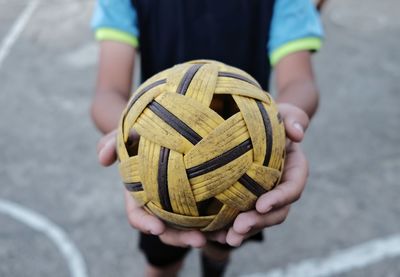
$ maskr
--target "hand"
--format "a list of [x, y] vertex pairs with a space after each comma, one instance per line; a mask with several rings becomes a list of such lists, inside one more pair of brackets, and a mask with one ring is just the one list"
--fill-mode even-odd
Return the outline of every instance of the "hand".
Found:
[[308, 164], [303, 152], [297, 143], [290, 143], [287, 149], [286, 161], [281, 182], [277, 187], [259, 197], [256, 203], [255, 209], [247, 212], [240, 213], [235, 220], [233, 224], [229, 229], [213, 233], [208, 236], [209, 239], [228, 244], [235, 247], [240, 246], [245, 239], [267, 227], [280, 224], [285, 220], [289, 212], [290, 204], [298, 200], [305, 186], [308, 173]]
[[[163, 223], [160, 219], [144, 210], [140, 205], [139, 206], [127, 190], [125, 194], [126, 211], [129, 223], [134, 228], [144, 233], [156, 235], [165, 243], [171, 245], [183, 247], [203, 247], [206, 243], [206, 239], [203, 233], [196, 231], [186, 231], [170, 228]], [[99, 140], [97, 147], [97, 150], [99, 162], [104, 166], [111, 166], [115, 161], [117, 156], [115, 147], [116, 143], [116, 131], [112, 131]], [[130, 140], [137, 140], [138, 136], [137, 132], [132, 132], [130, 136]]]
[[[289, 211], [290, 204], [296, 201], [300, 196], [304, 188], [307, 179], [308, 167], [305, 157], [298, 144], [292, 143], [288, 143], [286, 162], [281, 182], [283, 182], [273, 190], [261, 196], [256, 203], [256, 209], [251, 211], [239, 214], [235, 220], [233, 226], [227, 231], [220, 231], [206, 235], [209, 239], [216, 240], [222, 243], [227, 243], [232, 246], [239, 246], [243, 240], [266, 227], [282, 223], [285, 219]], [[126, 208], [129, 221], [132, 227], [144, 232], [159, 236], [163, 242], [172, 245], [184, 247], [188, 246], [197, 247], [201, 247], [205, 245], [206, 239], [203, 233], [196, 231], [184, 231], [173, 229], [168, 227], [160, 220], [156, 217], [150, 214], [137, 204], [133, 198], [126, 191]], [[302, 140], [304, 136], [304, 132], [308, 126], [309, 121], [308, 117], [301, 109], [289, 104], [280, 104], [279, 107], [280, 112], [283, 117], [287, 136], [294, 141], [298, 142]], [[100, 163], [105, 166], [111, 165], [116, 160], [115, 143], [115, 131], [108, 134], [101, 139], [98, 144], [98, 154]], [[133, 139], [137, 137], [137, 133], [132, 133]]]
[[289, 138], [286, 151], [287, 154], [281, 182], [276, 188], [264, 194], [257, 200], [255, 209], [238, 215], [233, 224], [229, 229], [212, 233], [208, 235], [209, 239], [214, 240], [234, 246], [240, 246], [245, 239], [267, 227], [280, 224], [285, 220], [289, 212], [290, 204], [298, 200], [305, 186], [308, 174], [308, 163], [299, 145], [294, 142], [299, 142], [304, 138], [304, 134], [309, 124], [309, 119], [306, 113], [297, 107], [290, 104], [279, 104], [279, 110], [283, 118], [287, 137]]

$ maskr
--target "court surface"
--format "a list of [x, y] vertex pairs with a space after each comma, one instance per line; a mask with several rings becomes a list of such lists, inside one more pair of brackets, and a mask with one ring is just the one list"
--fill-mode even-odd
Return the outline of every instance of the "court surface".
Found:
[[[0, 276], [72, 276], [76, 277], [143, 276], [144, 259], [136, 249], [137, 234], [128, 226], [123, 209], [122, 185], [115, 167], [103, 169], [96, 162], [95, 144], [100, 135], [91, 123], [88, 110], [94, 86], [97, 52], [97, 46], [88, 27], [93, 1], [61, 0], [0, 0]], [[266, 241], [262, 244], [248, 244], [235, 252], [226, 276], [400, 276], [400, 147], [400, 54], [399, 50], [400, 24], [398, 17], [400, 3], [395, 0], [372, 1], [331, 0], [322, 14], [326, 35], [324, 49], [314, 56], [315, 69], [321, 91], [320, 109], [308, 132], [304, 145], [311, 164], [309, 182], [300, 201], [293, 205], [289, 217], [283, 225], [266, 230]], [[198, 251], [192, 251], [186, 262], [182, 276], [199, 276]]]

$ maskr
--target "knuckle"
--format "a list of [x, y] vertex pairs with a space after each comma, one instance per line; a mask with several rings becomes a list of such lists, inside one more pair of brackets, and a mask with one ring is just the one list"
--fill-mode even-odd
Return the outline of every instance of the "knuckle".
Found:
[[170, 245], [172, 244], [169, 239], [166, 235], [160, 235], [159, 237], [161, 241], [165, 244]]
[[163, 234], [159, 236], [160, 240], [164, 243], [170, 245], [182, 247], [184, 246], [183, 244], [172, 237], [168, 234]]
[[137, 223], [132, 217], [133, 216], [128, 216], [128, 221], [132, 228], [133, 227], [135, 229], [139, 229], [139, 227]]
[[277, 194], [276, 207], [279, 207], [283, 205], [288, 202], [289, 199], [288, 198], [287, 193], [283, 188], [278, 186], [277, 189]]
[[290, 202], [293, 202], [291, 203], [296, 202], [301, 198], [302, 192], [295, 194], [293, 198], [293, 201]]

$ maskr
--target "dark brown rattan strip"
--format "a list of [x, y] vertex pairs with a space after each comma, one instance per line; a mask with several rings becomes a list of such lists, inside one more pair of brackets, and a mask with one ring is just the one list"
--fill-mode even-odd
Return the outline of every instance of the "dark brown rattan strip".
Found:
[[251, 140], [247, 138], [247, 140], [238, 145], [224, 153], [214, 158], [199, 165], [187, 169], [187, 174], [189, 178], [193, 178], [207, 173], [219, 168], [229, 163], [244, 154], [252, 148]]
[[[148, 91], [153, 88], [166, 83], [168, 81], [165, 79], [161, 79], [145, 87], [131, 98], [127, 105], [127, 110], [130, 110], [137, 100], [142, 96]], [[124, 126], [125, 120], [127, 114], [125, 114], [122, 120], [122, 127]]]
[[158, 188], [160, 203], [163, 209], [167, 211], [172, 212], [172, 206], [171, 206], [169, 194], [168, 189], [168, 161], [170, 149], [163, 147], [161, 147], [159, 160], [158, 167], [158, 174], [157, 178], [158, 184]]
[[277, 115], [278, 122], [281, 124], [283, 121], [282, 115], [278, 112]]
[[238, 180], [240, 184], [241, 184], [252, 193], [256, 196], [258, 197], [267, 192], [266, 190], [247, 174], [245, 174]]
[[203, 64], [195, 64], [189, 68], [183, 77], [177, 89], [177, 93], [184, 95], [185, 95], [190, 84], [194, 76]]
[[262, 116], [263, 121], [265, 130], [267, 143], [266, 148], [266, 152], [263, 164], [264, 166], [268, 166], [271, 157], [272, 149], [272, 128], [270, 120], [268, 114], [263, 105], [262, 102], [257, 100], [256, 102]]
[[136, 182], [132, 183], [126, 183], [124, 184], [127, 190], [133, 192], [143, 191], [143, 185], [139, 182]]
[[177, 117], [162, 106], [162, 105], [155, 101], [152, 101], [148, 106], [149, 109], [155, 114], [168, 124], [184, 137], [194, 145], [198, 143], [202, 138], [202, 137]]
[[257, 83], [250, 79], [246, 77], [235, 73], [227, 72], [219, 72], [218, 75], [220, 77], [225, 77], [237, 79], [251, 84], [259, 88], [261, 87], [257, 84]]
[[140, 91], [134, 95], [132, 99], [130, 101], [128, 105], [128, 110], [132, 107], [135, 102], [148, 91], [152, 89], [153, 88], [166, 83], [167, 80], [166, 79], [162, 79], [157, 81], [153, 83], [152, 83], [145, 87]]

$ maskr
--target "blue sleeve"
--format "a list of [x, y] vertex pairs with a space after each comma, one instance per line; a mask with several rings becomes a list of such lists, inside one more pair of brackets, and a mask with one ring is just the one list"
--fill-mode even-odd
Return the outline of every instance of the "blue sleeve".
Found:
[[286, 55], [296, 51], [305, 50], [318, 50], [321, 45], [321, 39], [323, 36], [323, 31], [319, 16], [313, 3], [311, 0], [276, 0], [270, 31], [270, 36], [268, 44], [268, 50], [271, 62], [273, 65]]
[[119, 40], [122, 42], [131, 42], [139, 37], [139, 30], [137, 24], [137, 14], [135, 9], [129, 0], [97, 0], [96, 6], [94, 12], [91, 23], [91, 26], [96, 33], [96, 38], [100, 40], [108, 39], [115, 40]]

